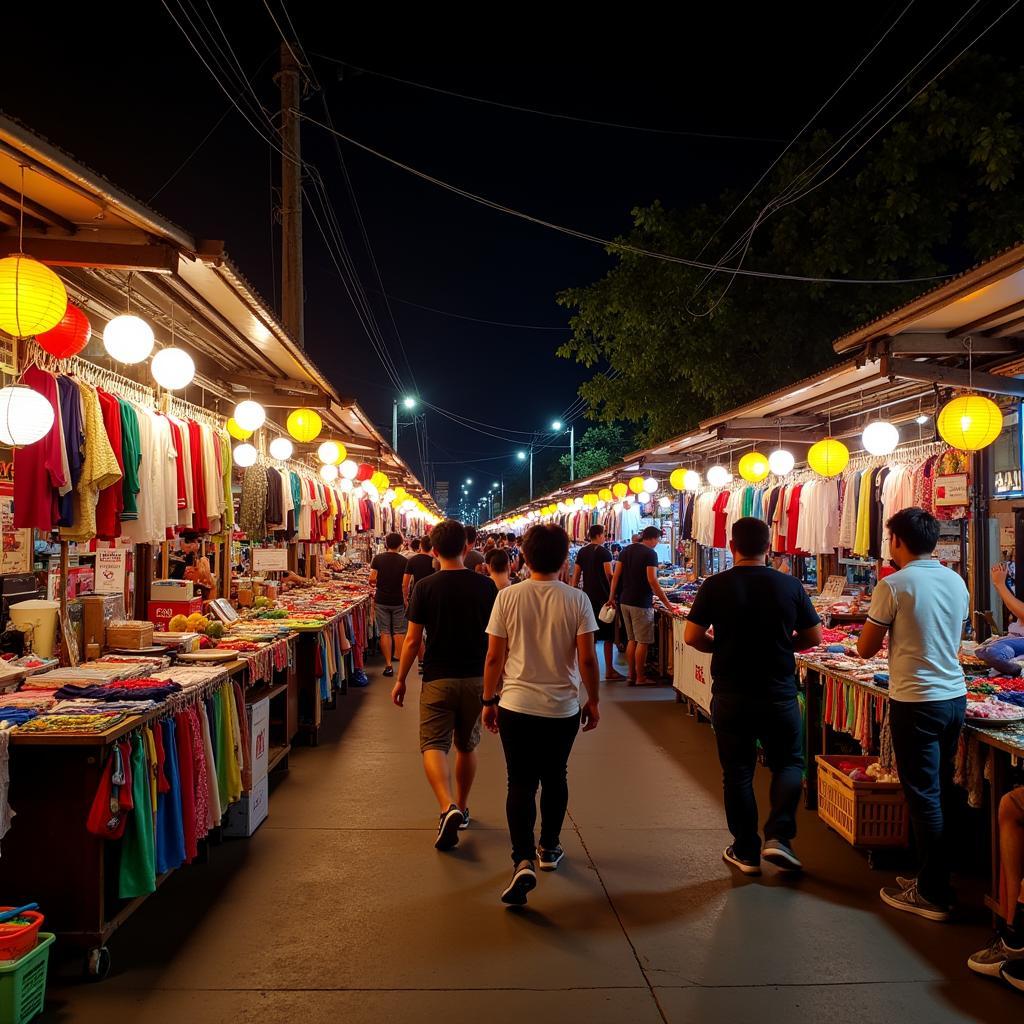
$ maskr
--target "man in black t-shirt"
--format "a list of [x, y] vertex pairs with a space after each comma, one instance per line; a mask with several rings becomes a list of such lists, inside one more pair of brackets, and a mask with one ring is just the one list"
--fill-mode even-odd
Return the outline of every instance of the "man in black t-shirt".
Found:
[[[399, 707], [404, 706], [407, 678], [425, 633], [426, 639], [420, 707], [420, 744], [425, 772], [442, 810], [435, 847], [445, 851], [457, 845], [459, 829], [469, 825], [468, 798], [478, 765], [475, 751], [480, 739], [484, 663], [489, 643], [485, 631], [498, 590], [488, 577], [466, 569], [462, 561], [468, 549], [466, 527], [452, 519], [434, 526], [430, 539], [440, 563], [440, 570], [419, 580], [413, 588], [408, 608], [409, 632], [391, 699]], [[454, 799], [447, 756], [454, 739], [456, 750]]]
[[[712, 655], [712, 718], [722, 767], [726, 815], [734, 843], [724, 851], [723, 858], [746, 875], [759, 875], [761, 857], [786, 870], [800, 870], [801, 864], [790, 846], [796, 833], [796, 811], [803, 784], [802, 721], [797, 698], [795, 652], [821, 643], [821, 622], [799, 580], [765, 565], [770, 545], [770, 529], [762, 520], [747, 517], [734, 522], [730, 544], [735, 566], [706, 580], [695, 597], [685, 628], [685, 644]], [[767, 765], [772, 772], [771, 811], [764, 829], [765, 844], [762, 850], [753, 782], [758, 740], [764, 750]]]
[[[406, 605], [408, 608], [411, 593], [417, 582], [437, 571], [437, 566], [432, 549], [431, 536], [425, 535], [422, 540], [414, 538], [417, 551], [408, 558], [403, 579], [403, 592]], [[424, 650], [422, 642], [418, 655], [419, 670], [422, 674]]]
[[397, 533], [390, 533], [385, 540], [386, 552], [377, 555], [372, 559], [369, 583], [374, 590], [375, 621], [386, 666], [382, 675], [391, 676], [395, 673], [392, 664], [392, 655], [400, 657], [406, 628], [405, 604], [403, 594], [403, 579], [407, 566], [407, 560], [400, 552], [402, 537]]
[[583, 589], [589, 598], [598, 624], [597, 641], [604, 643], [605, 681], [619, 681], [626, 678], [615, 670], [613, 663], [614, 651], [614, 622], [606, 623], [601, 620], [600, 613], [609, 600], [613, 570], [611, 554], [604, 546], [605, 528], [601, 525], [592, 525], [589, 531], [589, 543], [577, 552], [571, 586], [578, 587], [582, 578]]

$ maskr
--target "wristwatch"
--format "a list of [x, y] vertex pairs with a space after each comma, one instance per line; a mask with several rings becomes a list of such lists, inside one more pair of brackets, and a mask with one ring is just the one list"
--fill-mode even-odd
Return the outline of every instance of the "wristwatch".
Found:
[[481, 702], [483, 706], [487, 707], [498, 706], [500, 699], [500, 694], [495, 694], [492, 698], [485, 698], [481, 697]]

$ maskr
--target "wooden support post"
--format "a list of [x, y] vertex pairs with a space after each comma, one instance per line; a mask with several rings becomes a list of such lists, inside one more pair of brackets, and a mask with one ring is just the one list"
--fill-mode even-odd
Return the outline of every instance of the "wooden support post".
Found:
[[169, 542], [164, 540], [161, 544], [161, 579], [169, 579]]

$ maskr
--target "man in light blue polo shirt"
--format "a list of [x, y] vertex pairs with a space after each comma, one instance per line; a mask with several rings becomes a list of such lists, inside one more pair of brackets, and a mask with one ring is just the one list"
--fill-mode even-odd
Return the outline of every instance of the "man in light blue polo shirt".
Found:
[[941, 564], [933, 555], [939, 536], [939, 520], [921, 508], [908, 508], [887, 521], [892, 559], [900, 570], [880, 581], [874, 591], [866, 623], [858, 643], [858, 653], [866, 659], [877, 653], [889, 632], [890, 722], [897, 767], [910, 812], [920, 861], [918, 877], [899, 886], [882, 888], [880, 896], [889, 906], [936, 921], [948, 921], [955, 898], [950, 883], [949, 846], [943, 807], [952, 787], [953, 763], [966, 709], [966, 686], [958, 655], [964, 624], [969, 615], [969, 593], [961, 576]]

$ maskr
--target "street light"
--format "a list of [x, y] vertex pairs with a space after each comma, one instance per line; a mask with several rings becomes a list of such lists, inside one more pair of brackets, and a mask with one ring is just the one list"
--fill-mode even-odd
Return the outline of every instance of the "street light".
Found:
[[558, 431], [562, 429], [562, 424], [560, 420], [555, 420], [552, 424], [552, 430]]
[[[574, 426], [570, 425], [567, 431], [570, 437], [570, 480], [574, 481], [575, 477], [574, 438]], [[552, 430], [557, 432], [563, 430], [563, 423], [559, 420], [552, 421]]]
[[[392, 436], [392, 448], [397, 454], [398, 450], [398, 400], [396, 397], [393, 401]], [[415, 398], [408, 396], [402, 400], [403, 407], [410, 411], [415, 408], [417, 402]]]
[[474, 483], [473, 482], [472, 478], [467, 478], [466, 480], [466, 484], [468, 485], [472, 485]]
[[527, 457], [526, 451], [517, 451], [517, 457], [520, 461], [524, 461]]

